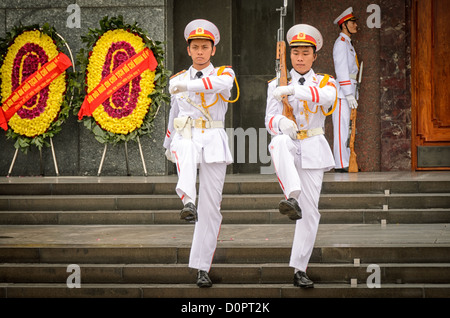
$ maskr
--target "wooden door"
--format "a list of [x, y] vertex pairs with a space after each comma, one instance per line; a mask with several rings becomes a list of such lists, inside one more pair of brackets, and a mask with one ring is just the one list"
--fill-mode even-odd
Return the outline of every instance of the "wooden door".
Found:
[[450, 40], [450, 0], [413, 0], [412, 9], [411, 47], [412, 51], [411, 66], [412, 88], [412, 170], [450, 170]]

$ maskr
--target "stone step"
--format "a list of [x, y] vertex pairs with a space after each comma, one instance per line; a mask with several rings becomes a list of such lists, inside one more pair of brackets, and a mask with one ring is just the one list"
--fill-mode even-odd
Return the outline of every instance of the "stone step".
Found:
[[[182, 201], [174, 194], [177, 176], [145, 177], [74, 177], [0, 178], [0, 297], [20, 298], [67, 297], [99, 298], [104, 297], [161, 298], [251, 298], [344, 297], [450, 297], [450, 179], [447, 173], [391, 173], [325, 174], [320, 203], [321, 221], [307, 273], [315, 282], [314, 290], [303, 290], [292, 286], [293, 269], [288, 266], [295, 224], [277, 212], [278, 203], [283, 197], [275, 175], [227, 175], [222, 206], [223, 222], [210, 275], [215, 285], [209, 289], [200, 289], [194, 284], [196, 273], [187, 267], [194, 226], [178, 219]], [[81, 266], [81, 288], [68, 288], [65, 282], [70, 274], [67, 270], [69, 263]], [[372, 264], [380, 266], [381, 288], [368, 288], [366, 281], [370, 274], [367, 267]], [[350, 286], [351, 279], [357, 279], [357, 287]], [[353, 265], [359, 259], [360, 266]]]
[[222, 305], [216, 307], [218, 312], [226, 312], [225, 299], [231, 303], [237, 298], [254, 299], [258, 298], [260, 303], [269, 303], [268, 308], [274, 310], [269, 304], [280, 298], [408, 298], [448, 298], [450, 294], [450, 284], [382, 284], [380, 288], [368, 288], [364, 282], [353, 287], [349, 284], [315, 284], [314, 289], [302, 289], [289, 284], [215, 284], [210, 288], [199, 288], [194, 284], [82, 284], [80, 288], [68, 288], [66, 284], [46, 284], [20, 283], [16, 284], [0, 283], [0, 297], [17, 298], [157, 298], [160, 305], [166, 304], [164, 312], [181, 312], [181, 305], [177, 302], [170, 305], [164, 302], [164, 298], [179, 298], [186, 299], [185, 304], [196, 303], [196, 298], [214, 298], [214, 302]]
[[[183, 225], [187, 223], [179, 218], [180, 210], [99, 210], [95, 211], [0, 211], [0, 225], [35, 225], [52, 224], [56, 225], [109, 224], [178, 224]], [[412, 209], [321, 209], [321, 224], [380, 224], [383, 219], [388, 224], [395, 224], [450, 223], [450, 208]], [[292, 224], [290, 220], [279, 213], [278, 209], [259, 209], [255, 210], [221, 210], [223, 218], [222, 224]]]
[[[150, 177], [46, 177], [0, 178], [0, 195], [113, 195], [133, 195], [138, 194], [147, 195], [152, 194], [167, 195], [174, 194], [178, 176], [152, 176]], [[450, 192], [450, 182], [448, 174], [444, 172], [434, 173], [430, 172], [421, 174], [405, 172], [401, 173], [369, 173], [345, 174], [325, 173], [322, 189], [322, 194], [341, 194], [384, 193], [387, 189], [391, 193], [445, 193]], [[275, 175], [245, 175], [227, 175], [225, 181], [223, 194], [282, 194], [281, 190]]]
[[[113, 263], [184, 264], [188, 262], [191, 242], [194, 228], [192, 224], [186, 225], [8, 225], [0, 226], [0, 263], [60, 263], [69, 264], [100, 263]], [[385, 226], [372, 224], [320, 224], [311, 261], [318, 263], [352, 263], [356, 257], [363, 263], [450, 263], [450, 230], [447, 224], [389, 224]], [[289, 263], [293, 234], [295, 228], [294, 224], [258, 224], [222, 224], [213, 264]]]
[[[0, 263], [7, 263], [25, 262], [34, 263], [65, 263], [69, 264], [104, 263], [163, 263], [167, 264], [188, 263], [190, 248], [186, 247], [89, 247], [85, 246], [73, 247], [56, 247], [36, 246], [34, 247], [0, 247]], [[428, 246], [397, 246], [382, 245], [378, 246], [336, 247], [315, 247], [310, 262], [331, 263], [353, 263], [355, 258], [360, 259], [368, 263], [381, 263], [385, 262], [396, 263], [414, 262], [427, 263], [450, 263], [450, 245]], [[291, 247], [243, 247], [229, 248], [221, 247], [216, 249], [213, 264], [225, 263], [229, 264], [278, 263], [288, 263], [291, 251]]]
[[[0, 211], [68, 211], [113, 210], [159, 210], [164, 209], [175, 210], [183, 208], [179, 197], [175, 195], [63, 195], [56, 196], [42, 195], [27, 196], [14, 195], [0, 196]], [[417, 209], [450, 208], [450, 193], [415, 193], [413, 194], [392, 194], [387, 196], [383, 194], [322, 194], [319, 203], [319, 209], [381, 209], [385, 206], [389, 209]], [[225, 210], [235, 210], [266, 209], [270, 207], [277, 207], [283, 196], [278, 194], [252, 194], [230, 195], [224, 194], [221, 206]]]
[[[357, 267], [353, 264], [332, 264], [310, 263], [308, 267], [308, 276], [317, 284], [332, 283], [345, 283], [350, 284], [352, 279], [357, 279], [358, 282], [366, 282], [374, 271], [374, 267], [378, 265], [381, 284], [416, 284], [421, 283], [444, 284], [450, 282], [450, 263], [399, 263], [361, 264]], [[126, 284], [190, 284], [196, 280], [196, 270], [188, 268], [187, 264], [80, 264], [80, 278], [83, 284], [103, 283]], [[273, 263], [269, 264], [213, 264], [209, 275], [214, 283], [227, 284], [288, 284], [292, 282], [293, 270], [286, 264]], [[69, 264], [9, 263], [0, 265], [0, 281], [6, 283], [65, 283], [73, 271], [72, 267], [68, 269]]]

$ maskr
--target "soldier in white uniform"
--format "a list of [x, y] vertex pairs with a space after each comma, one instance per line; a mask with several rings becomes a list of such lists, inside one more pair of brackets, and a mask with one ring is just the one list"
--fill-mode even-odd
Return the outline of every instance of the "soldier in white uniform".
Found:
[[339, 36], [335, 42], [333, 50], [333, 55], [339, 100], [335, 111], [332, 116], [334, 133], [334, 141], [333, 150], [335, 158], [335, 171], [344, 172], [348, 171], [350, 152], [348, 142], [351, 109], [358, 107], [356, 92], [357, 75], [359, 67], [356, 53], [351, 41], [351, 35], [357, 32], [357, 27], [356, 18], [354, 17], [352, 7], [350, 7], [335, 19], [334, 24], [338, 24], [341, 30]]
[[[206, 20], [199, 19], [191, 22], [186, 26], [184, 34], [188, 44], [187, 51], [193, 62], [192, 66], [186, 71], [182, 71], [171, 78], [169, 85], [169, 91], [171, 95], [171, 107], [167, 133], [164, 143], [167, 158], [176, 163], [178, 178], [176, 191], [184, 205], [180, 217], [195, 224], [194, 232], [189, 262], [189, 267], [198, 269], [197, 283], [198, 287], [210, 287], [212, 283], [208, 275], [217, 243], [222, 217], [220, 210], [223, 186], [226, 173], [226, 166], [232, 162], [232, 157], [228, 144], [228, 138], [224, 128], [225, 115], [227, 111], [230, 94], [235, 76], [233, 69], [228, 66], [216, 68], [211, 64], [211, 58], [215, 53], [220, 37], [219, 31], [214, 24]], [[197, 168], [199, 172], [199, 186], [198, 203], [196, 204], [196, 188]]]
[[[287, 40], [290, 47], [290, 57], [293, 68], [290, 72], [291, 80], [287, 86], [277, 86], [276, 81], [272, 80], [268, 86], [266, 115], [265, 120], [266, 128], [273, 137], [269, 149], [279, 182], [286, 199], [281, 201], [279, 205], [280, 213], [287, 215], [291, 220], [296, 220], [296, 225], [290, 261], [289, 265], [294, 268], [294, 285], [301, 287], [314, 287], [313, 283], [306, 274], [307, 267], [313, 248], [318, 228], [320, 217], [318, 206], [324, 172], [334, 168], [334, 159], [329, 145], [324, 135], [324, 124], [326, 116], [332, 112], [337, 102], [337, 93], [334, 79], [328, 75], [319, 75], [313, 71], [312, 66], [323, 43], [321, 33], [314, 27], [304, 24], [299, 24], [292, 27], [287, 33]], [[293, 109], [295, 122], [282, 115], [283, 107], [281, 100], [283, 95], [288, 95], [288, 100]]]

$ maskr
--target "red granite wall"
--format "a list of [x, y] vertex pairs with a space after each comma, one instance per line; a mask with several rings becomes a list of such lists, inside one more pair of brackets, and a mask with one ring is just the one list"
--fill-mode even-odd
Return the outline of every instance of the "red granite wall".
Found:
[[411, 66], [410, 33], [410, 14], [411, 6], [409, 0], [380, 0], [380, 6], [387, 16], [382, 19], [380, 43], [380, 89], [381, 149], [381, 171], [400, 170], [411, 170], [411, 102], [410, 73]]
[[[357, 134], [355, 146], [359, 168], [363, 171], [411, 170], [411, 107], [410, 84], [410, 58], [409, 23], [410, 0], [363, 0], [359, 1], [309, 0], [295, 0], [295, 23], [305, 23], [313, 25], [321, 31], [324, 39], [324, 45], [314, 66], [315, 71], [335, 75], [332, 54], [334, 42], [338, 36], [340, 31], [338, 26], [333, 24], [334, 19], [342, 13], [348, 7], [352, 6], [354, 13], [358, 18], [358, 33], [351, 37], [360, 61], [364, 61], [363, 79], [361, 87], [357, 121]], [[331, 146], [333, 143], [333, 129], [330, 115], [326, 122], [326, 134]], [[370, 27], [376, 17], [372, 4], [380, 8], [380, 27]]]

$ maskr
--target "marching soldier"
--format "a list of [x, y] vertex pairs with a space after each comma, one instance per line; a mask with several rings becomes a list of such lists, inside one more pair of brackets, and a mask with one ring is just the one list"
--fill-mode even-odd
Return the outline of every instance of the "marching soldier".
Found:
[[356, 20], [351, 6], [334, 20], [334, 24], [338, 24], [341, 30], [339, 36], [335, 42], [333, 50], [333, 57], [339, 98], [336, 109], [332, 116], [334, 132], [334, 141], [333, 150], [335, 158], [335, 171], [344, 172], [348, 172], [350, 152], [348, 143], [350, 118], [351, 109], [356, 109], [358, 105], [357, 100], [356, 91], [357, 75], [359, 67], [356, 53], [351, 41], [351, 36], [357, 32], [357, 25]]
[[[290, 261], [289, 265], [294, 268], [294, 285], [304, 288], [313, 287], [313, 283], [306, 274], [307, 267], [313, 248], [318, 228], [320, 217], [318, 206], [324, 172], [334, 167], [333, 155], [324, 134], [324, 124], [326, 116], [332, 112], [337, 100], [337, 94], [334, 79], [328, 75], [319, 75], [313, 71], [312, 66], [323, 43], [322, 35], [316, 28], [305, 24], [300, 24], [292, 26], [287, 33], [287, 41], [290, 47], [290, 57], [293, 68], [290, 72], [291, 81], [285, 86], [276, 87], [276, 81], [269, 82], [268, 88], [265, 124], [268, 131], [273, 137], [269, 149], [279, 182], [286, 198], [279, 203], [279, 212], [296, 221], [296, 225]], [[283, 105], [281, 101], [283, 95], [288, 95], [288, 100], [293, 109], [295, 122], [282, 115]]]
[[[224, 123], [231, 91], [235, 77], [233, 69], [229, 66], [216, 68], [211, 64], [211, 59], [215, 54], [220, 35], [218, 28], [208, 20], [198, 19], [189, 23], [186, 27], [184, 33], [187, 44], [187, 53], [192, 59], [192, 66], [186, 71], [182, 71], [171, 78], [169, 85], [169, 91], [171, 95], [171, 108], [167, 133], [164, 143], [167, 158], [176, 163], [178, 182], [176, 186], [176, 192], [184, 204], [179, 217], [191, 222], [195, 222], [195, 226], [189, 261], [189, 267], [198, 269], [197, 283], [198, 287], [211, 287], [212, 283], [208, 275], [216, 246], [222, 219], [220, 208], [222, 193], [226, 172], [226, 166], [232, 162], [232, 157], [228, 144], [228, 138], [224, 128]], [[196, 204], [196, 186], [197, 168], [199, 172], [199, 186], [198, 203]]]

